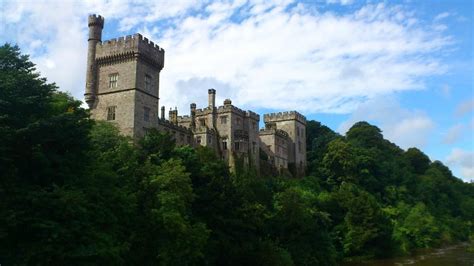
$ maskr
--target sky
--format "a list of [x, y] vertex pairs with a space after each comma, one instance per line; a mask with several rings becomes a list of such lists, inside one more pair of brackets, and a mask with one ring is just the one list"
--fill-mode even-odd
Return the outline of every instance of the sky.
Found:
[[296, 110], [302, 113], [310, 120], [317, 120], [343, 135], [356, 121], [367, 121], [381, 129], [385, 137], [404, 149], [416, 147], [422, 150], [433, 160], [439, 160], [450, 167], [454, 175], [468, 182], [474, 180], [474, 81], [473, 0], [396, 1], [315, 0], [309, 1], [278, 0], [270, 1], [196, 1], [192, 0], [160, 1], [16, 1], [0, 0], [0, 42], [18, 44], [23, 53], [29, 54], [42, 76], [83, 101], [87, 50], [87, 18], [89, 14], [100, 14], [106, 18], [102, 39], [106, 40], [139, 32], [165, 49], [165, 65], [160, 78], [160, 105], [178, 108], [180, 114], [189, 114], [189, 103], [196, 102], [199, 108], [207, 105], [207, 89], [217, 89], [217, 103], [229, 97], [235, 106], [262, 114], [277, 111]]

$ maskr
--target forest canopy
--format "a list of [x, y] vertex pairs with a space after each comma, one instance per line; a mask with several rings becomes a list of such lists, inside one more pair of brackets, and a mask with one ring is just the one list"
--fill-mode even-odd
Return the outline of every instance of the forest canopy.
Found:
[[28, 56], [22, 55], [18, 47], [5, 44], [0, 49], [0, 264], [5, 265], [151, 265], [334, 265], [340, 261], [394, 256], [409, 253], [418, 248], [436, 247], [474, 238], [474, 184], [465, 183], [453, 176], [450, 169], [437, 160], [433, 162], [420, 149], [412, 148], [405, 151], [384, 138], [380, 129], [366, 122], [357, 122], [343, 137], [317, 121], [309, 121], [307, 129], [308, 168], [306, 177], [297, 179], [277, 176], [264, 176], [243, 169], [232, 175], [226, 165], [214, 152], [204, 147], [177, 147], [170, 136], [153, 130], [136, 144], [121, 135], [111, 123], [92, 121], [80, 102], [40, 77]]

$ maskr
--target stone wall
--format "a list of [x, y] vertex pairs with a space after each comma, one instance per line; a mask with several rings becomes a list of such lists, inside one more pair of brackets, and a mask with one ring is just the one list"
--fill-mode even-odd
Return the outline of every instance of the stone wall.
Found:
[[91, 110], [91, 115], [92, 119], [97, 120], [107, 120], [107, 108], [111, 106], [116, 106], [115, 115], [115, 120], [111, 122], [117, 125], [121, 133], [130, 137], [134, 137], [135, 119], [135, 103], [135, 91], [124, 91], [126, 92], [108, 94], [100, 95], [97, 99], [95, 103], [95, 108]]

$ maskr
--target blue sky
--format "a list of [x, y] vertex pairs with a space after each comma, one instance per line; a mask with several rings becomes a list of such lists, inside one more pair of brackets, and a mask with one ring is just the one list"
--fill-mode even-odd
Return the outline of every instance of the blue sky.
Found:
[[0, 41], [17, 43], [25, 53], [29, 53], [42, 75], [79, 99], [83, 98], [87, 44], [87, 15], [93, 13], [104, 15], [106, 22], [103, 35], [103, 40], [140, 32], [166, 50], [165, 67], [161, 74], [160, 94], [161, 104], [171, 107], [177, 106], [181, 114], [188, 114], [189, 103], [196, 102], [198, 107], [206, 104], [207, 88], [216, 88], [218, 103], [230, 97], [234, 104], [244, 109], [250, 109], [261, 114], [274, 111], [297, 110], [343, 134], [354, 123], [361, 120], [369, 121], [382, 129], [384, 136], [404, 149], [415, 146], [426, 152], [432, 160], [440, 160], [449, 166], [457, 176], [467, 181], [474, 179], [474, 116], [473, 1], [370, 1], [336, 0], [318, 1], [190, 1], [12, 1], [0, 0], [1, 16]]

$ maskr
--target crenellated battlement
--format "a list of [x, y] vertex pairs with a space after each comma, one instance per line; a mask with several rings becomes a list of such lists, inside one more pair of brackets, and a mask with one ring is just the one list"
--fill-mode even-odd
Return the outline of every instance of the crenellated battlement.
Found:
[[233, 105], [229, 104], [226, 105], [217, 107], [217, 111], [218, 113], [233, 112], [243, 117], [247, 116], [246, 115], [246, 111], [243, 110]]
[[162, 69], [164, 65], [164, 55], [165, 51], [156, 44], [140, 34], [124, 36], [104, 41], [97, 44], [96, 59], [102, 63], [111, 63], [117, 59], [123, 59], [123, 57], [140, 57], [151, 63], [160, 69]]
[[88, 25], [89, 27], [94, 26], [100, 26], [98, 27], [103, 28], [104, 24], [104, 18], [102, 16], [94, 14], [90, 14], [88, 18]]
[[195, 115], [197, 116], [201, 116], [206, 115], [212, 113], [212, 109], [208, 107], [204, 108], [200, 108], [195, 110]]
[[251, 119], [258, 121], [260, 121], [260, 116], [256, 113], [249, 110], [247, 111], [246, 112], [246, 117], [247, 117]]
[[[292, 166], [294, 176], [304, 176], [306, 165], [306, 117], [295, 111], [264, 114], [265, 128], [258, 131], [261, 116], [256, 112], [241, 109], [233, 105], [231, 99], [225, 99], [222, 106], [216, 105], [216, 90], [211, 87], [208, 91], [208, 104], [197, 110], [195, 103], [191, 103], [187, 115], [179, 115], [176, 107], [168, 112], [169, 120], [165, 119], [166, 108], [162, 106], [159, 113], [160, 119], [155, 118], [159, 106], [160, 80], [160, 72], [163, 68], [165, 51], [152, 41], [138, 33], [102, 41], [102, 34], [105, 18], [91, 13], [88, 17], [88, 44], [85, 99], [90, 108], [92, 118], [98, 120], [109, 120], [112, 113], [114, 122], [122, 134], [130, 136], [136, 140], [146, 135], [149, 130], [154, 129], [170, 134], [176, 141], [176, 145], [207, 146], [228, 164], [230, 171], [235, 172], [239, 166], [259, 170], [262, 162], [260, 154], [261, 149], [271, 157], [265, 164], [265, 168], [280, 169], [280, 173], [288, 172], [288, 165]], [[115, 113], [113, 106], [119, 106], [120, 112]]]
[[270, 122], [274, 122], [288, 120], [296, 120], [306, 125], [306, 117], [298, 112], [296, 111], [288, 111], [284, 112], [280, 112], [276, 113], [264, 114], [264, 121], [265, 123]]
[[191, 117], [188, 115], [182, 115], [184, 116], [179, 116], [177, 117], [178, 123], [181, 122], [191, 122]]
[[191, 130], [190, 129], [183, 126], [174, 124], [170, 121], [169, 120], [159, 119], [158, 122], [159, 126], [168, 128], [169, 129], [179, 131], [183, 133], [192, 134]]

